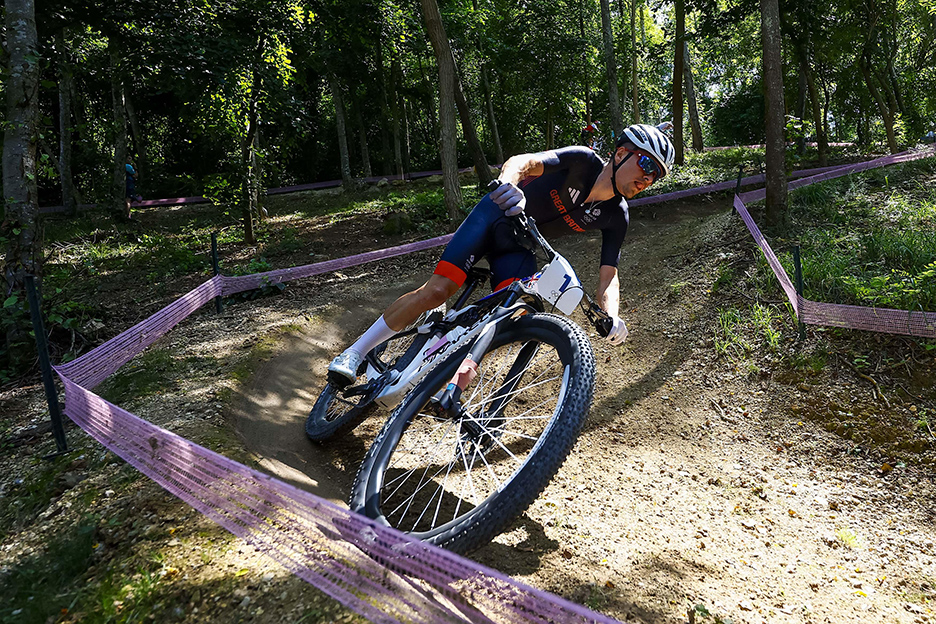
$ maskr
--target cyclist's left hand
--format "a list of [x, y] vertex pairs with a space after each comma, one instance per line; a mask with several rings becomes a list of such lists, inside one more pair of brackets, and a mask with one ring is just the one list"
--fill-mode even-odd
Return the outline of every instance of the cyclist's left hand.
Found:
[[511, 183], [503, 183], [496, 189], [490, 193], [490, 197], [507, 216], [515, 216], [523, 212], [526, 202], [523, 192], [515, 185]]
[[609, 333], [605, 338], [613, 345], [623, 344], [628, 335], [628, 330], [623, 320], [616, 316], [612, 317], [613, 324]]

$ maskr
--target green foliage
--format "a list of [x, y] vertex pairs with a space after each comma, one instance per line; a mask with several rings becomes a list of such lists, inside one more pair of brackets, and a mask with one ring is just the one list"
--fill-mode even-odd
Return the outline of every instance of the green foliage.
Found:
[[125, 404], [128, 400], [141, 398], [158, 392], [168, 384], [179, 367], [179, 365], [170, 351], [163, 349], [150, 348], [128, 364], [109, 377], [102, 385], [99, 392], [102, 397], [115, 404]]
[[86, 520], [53, 540], [43, 552], [24, 559], [2, 577], [5, 599], [0, 608], [0, 623], [41, 622], [53, 620], [69, 610], [81, 593], [76, 581], [84, 575], [92, 563], [91, 557], [95, 540], [96, 527], [92, 520]]
[[[936, 205], [931, 187], [936, 178], [936, 159], [925, 159], [910, 164], [807, 187], [794, 193], [792, 203], [794, 220], [801, 239], [805, 296], [815, 300], [912, 310], [936, 311]], [[785, 253], [781, 258], [792, 275], [792, 262]]]

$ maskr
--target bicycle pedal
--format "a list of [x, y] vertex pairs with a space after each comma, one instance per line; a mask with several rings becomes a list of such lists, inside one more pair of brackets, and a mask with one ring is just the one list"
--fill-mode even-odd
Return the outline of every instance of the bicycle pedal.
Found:
[[332, 371], [328, 371], [326, 377], [328, 382], [340, 390], [344, 390], [353, 384], [355, 380], [350, 380], [343, 376]]

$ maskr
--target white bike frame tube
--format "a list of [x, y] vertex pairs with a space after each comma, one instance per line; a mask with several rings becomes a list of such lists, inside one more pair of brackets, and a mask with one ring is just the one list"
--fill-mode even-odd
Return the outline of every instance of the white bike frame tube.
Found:
[[[477, 322], [455, 341], [440, 345], [440, 340], [446, 340], [444, 335], [437, 339], [428, 341], [425, 347], [402, 372], [399, 379], [394, 383], [384, 388], [374, 400], [384, 408], [391, 409], [398, 405], [407, 394], [443, 359], [443, 355], [464, 345], [473, 340], [492, 322], [496, 324], [513, 316], [518, 309], [529, 309], [528, 305], [522, 302], [518, 302], [507, 308], [497, 308]], [[501, 311], [501, 317], [492, 320], [491, 316]]]

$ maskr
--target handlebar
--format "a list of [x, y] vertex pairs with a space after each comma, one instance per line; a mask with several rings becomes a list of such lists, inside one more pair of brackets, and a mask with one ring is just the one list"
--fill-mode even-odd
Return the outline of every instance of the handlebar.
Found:
[[[600, 336], [607, 337], [613, 326], [613, 320], [610, 315], [594, 302], [587, 293], [583, 292], [584, 298], [580, 305], [587, 319], [593, 324]], [[515, 220], [515, 224], [524, 231], [532, 235], [536, 241], [543, 249], [551, 260], [559, 255], [539, 232], [533, 218], [522, 212], [510, 218]], [[503, 184], [501, 180], [495, 179], [487, 184], [487, 189], [490, 193]]]

